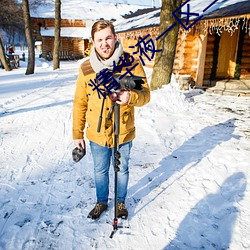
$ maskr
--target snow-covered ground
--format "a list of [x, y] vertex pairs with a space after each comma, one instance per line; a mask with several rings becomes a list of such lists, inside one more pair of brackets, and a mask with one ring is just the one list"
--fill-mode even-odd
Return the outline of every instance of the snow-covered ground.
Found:
[[[130, 164], [130, 177], [127, 202], [129, 212], [128, 227], [119, 229], [113, 239], [109, 238], [111, 232], [114, 215], [113, 206], [113, 172], [111, 168], [110, 198], [109, 209], [98, 222], [91, 223], [85, 218], [95, 203], [95, 193], [91, 153], [87, 143], [87, 154], [78, 164], [72, 161], [71, 153], [74, 146], [71, 139], [72, 105], [76, 79], [81, 61], [61, 62], [61, 69], [53, 71], [51, 63], [37, 57], [35, 74], [25, 76], [25, 63], [21, 61], [21, 67], [8, 72], [0, 69], [0, 249], [7, 250], [30, 249], [82, 250], [97, 249], [156, 250], [184, 249], [229, 249], [233, 250], [250, 249], [250, 193], [249, 189], [250, 177], [250, 99], [207, 94], [199, 90], [193, 90], [182, 92], [177, 89], [174, 79], [171, 84], [152, 92], [151, 101], [148, 105], [136, 109], [137, 138], [134, 140]], [[146, 69], [149, 80], [152, 71]]]

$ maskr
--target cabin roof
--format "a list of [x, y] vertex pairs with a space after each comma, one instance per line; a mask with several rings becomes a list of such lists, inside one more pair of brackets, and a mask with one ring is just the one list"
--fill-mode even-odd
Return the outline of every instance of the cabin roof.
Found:
[[208, 13], [205, 17], [205, 19], [218, 18], [220, 17], [235, 16], [246, 14], [250, 14], [250, 1], [248, 0], [249, 1], [244, 1], [236, 3], [232, 5], [224, 7], [221, 8], [213, 11], [214, 12]]
[[[191, 0], [188, 2], [182, 4], [181, 12], [187, 12], [187, 4], [190, 4], [190, 12], [200, 14], [198, 15], [203, 15], [203, 19], [208, 19], [224, 17], [231, 16], [235, 16], [247, 14], [250, 14], [250, 0], [218, 0], [217, 2], [210, 0], [202, 0], [204, 1], [196, 0]], [[133, 13], [130, 16], [126, 14], [126, 18], [114, 22], [115, 27], [117, 32], [122, 32], [154, 26], [159, 26], [160, 22], [160, 13], [161, 9], [159, 8], [154, 9], [156, 10], [150, 9], [144, 13], [142, 11], [138, 12], [138, 16]], [[191, 21], [198, 17], [194, 15], [191, 15], [190, 18]], [[182, 14], [181, 19], [185, 19], [186, 15]]]

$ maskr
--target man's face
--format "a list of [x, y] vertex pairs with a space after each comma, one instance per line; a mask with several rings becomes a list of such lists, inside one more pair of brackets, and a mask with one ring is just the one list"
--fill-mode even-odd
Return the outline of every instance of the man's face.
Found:
[[117, 39], [114, 35], [109, 27], [106, 28], [101, 30], [97, 32], [95, 32], [94, 37], [94, 42], [93, 40], [94, 46], [97, 52], [101, 57], [101, 58], [105, 60], [108, 59], [112, 56], [115, 49], [115, 46]]

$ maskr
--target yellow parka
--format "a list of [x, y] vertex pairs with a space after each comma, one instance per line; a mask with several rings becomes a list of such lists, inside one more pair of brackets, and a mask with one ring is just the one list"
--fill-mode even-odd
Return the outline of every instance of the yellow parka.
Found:
[[[112, 106], [112, 101], [107, 97], [106, 97], [103, 110], [101, 128], [99, 134], [97, 131], [98, 124], [103, 98], [102, 96], [98, 97], [98, 90], [93, 90], [93, 86], [90, 86], [91, 82], [90, 80], [94, 81], [96, 74], [91, 66], [89, 59], [88, 61], [83, 62], [80, 68], [76, 86], [75, 95], [73, 105], [73, 140], [84, 138], [84, 130], [87, 121], [86, 137], [91, 141], [103, 146], [107, 145], [109, 148], [114, 147], [113, 121], [114, 115], [112, 113], [112, 120], [107, 118]], [[150, 91], [144, 71], [140, 61], [132, 57], [125, 56], [125, 52], [122, 56], [134, 63], [132, 63], [129, 67], [125, 65], [124, 66], [120, 65], [121, 73], [122, 76], [126, 72], [126, 68], [131, 68], [138, 63], [131, 71], [134, 76], [139, 76], [143, 77], [144, 84], [142, 86], [142, 90], [138, 90], [134, 89], [130, 90], [130, 98], [127, 104], [123, 105], [120, 105], [120, 127], [119, 144], [131, 141], [135, 138], [134, 111], [134, 106], [142, 106], [148, 103], [150, 99]], [[130, 76], [129, 72], [126, 76]]]

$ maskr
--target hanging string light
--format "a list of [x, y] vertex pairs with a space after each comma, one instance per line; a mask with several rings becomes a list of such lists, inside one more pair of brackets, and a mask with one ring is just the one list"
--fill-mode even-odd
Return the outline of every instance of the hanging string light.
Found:
[[181, 27], [179, 32], [182, 33], [189, 34], [190, 32], [197, 33], [201, 33], [202, 30], [204, 32], [203, 33], [206, 37], [209, 33], [211, 36], [214, 32], [218, 35], [221, 36], [221, 35], [224, 31], [229, 32], [231, 36], [233, 35], [235, 31], [239, 29], [240, 21], [240, 20], [244, 20], [243, 21], [242, 29], [245, 29], [245, 31], [249, 36], [250, 34], [250, 16], [241, 16], [241, 17], [221, 18], [205, 20], [201, 20], [194, 25], [189, 29], [185, 30]]
[[247, 35], [250, 35], [250, 18], [246, 17], [244, 17], [242, 28], [242, 30], [245, 29], [245, 32], [249, 34]]

